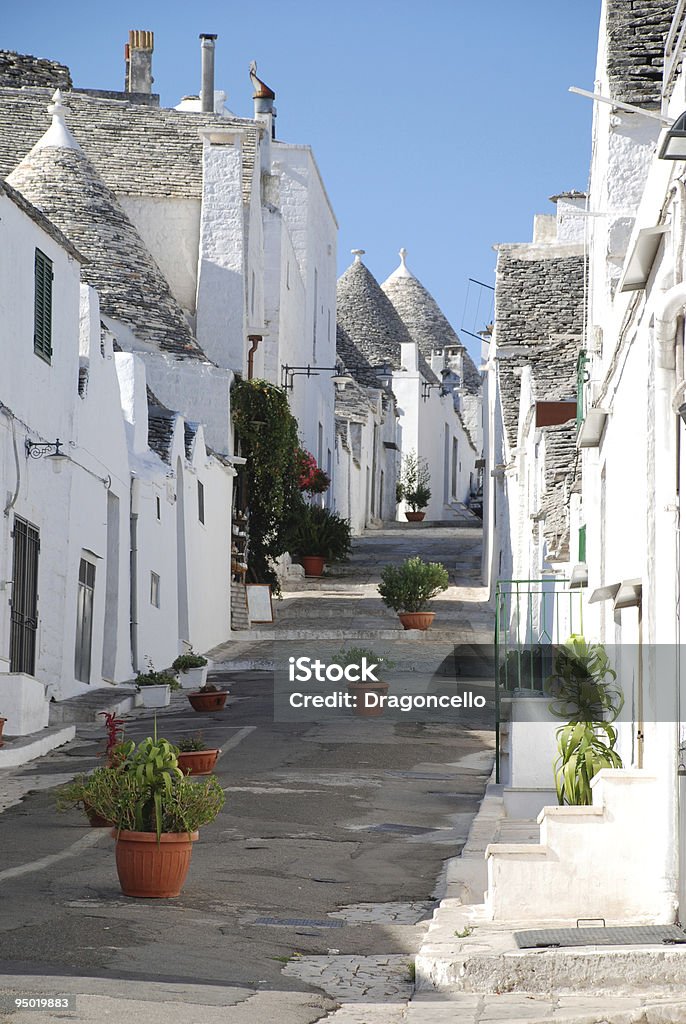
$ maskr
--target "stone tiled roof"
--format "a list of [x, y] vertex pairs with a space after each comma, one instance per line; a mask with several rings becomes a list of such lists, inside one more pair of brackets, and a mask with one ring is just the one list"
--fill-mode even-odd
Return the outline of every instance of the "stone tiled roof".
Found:
[[440, 348], [455, 347], [463, 350], [463, 374], [465, 390], [473, 394], [480, 394], [482, 384], [480, 374], [458, 336], [433, 297], [421, 282], [406, 268], [403, 260], [401, 267], [387, 278], [381, 287], [392, 303], [425, 358], [430, 359], [432, 350]]
[[71, 88], [72, 82], [69, 68], [62, 64], [51, 60], [18, 53], [12, 51], [0, 50], [0, 87], [7, 87], [20, 88], [30, 86], [51, 88]]
[[78, 149], [47, 146], [31, 151], [10, 176], [10, 184], [50, 219], [87, 258], [88, 262], [82, 269], [82, 278], [99, 291], [101, 313], [129, 326], [139, 340], [174, 355], [205, 359], [167, 283], [133, 225], [83, 152]]
[[670, 27], [676, 4], [674, 0], [607, 0], [607, 68], [612, 99], [644, 106], [660, 105], [661, 87], [665, 39]]
[[191, 461], [193, 450], [193, 446], [199, 426], [199, 424], [194, 422], [184, 421], [184, 439], [185, 451], [187, 459]]
[[336, 328], [336, 347], [337, 355], [347, 368], [352, 367], [349, 371], [354, 378], [361, 384], [372, 387], [379, 387], [377, 375], [370, 362], [350, 338], [347, 332], [339, 322]]
[[[351, 346], [363, 355], [365, 361], [371, 366], [377, 366], [387, 363], [395, 370], [401, 367], [401, 343], [412, 343], [413, 339], [394, 307], [373, 276], [361, 260], [356, 259], [337, 281], [337, 322], [343, 333], [338, 336], [344, 345]], [[426, 379], [436, 383], [437, 379], [420, 351], [419, 356], [419, 370]]]
[[158, 454], [165, 463], [170, 464], [171, 458], [171, 446], [177, 414], [154, 402], [148, 402], [148, 442], [150, 449]]
[[505, 430], [511, 454], [516, 445], [520, 392], [520, 372], [524, 365], [531, 364], [538, 387], [548, 400], [573, 398], [576, 393], [576, 361], [583, 337], [584, 261], [582, 247], [509, 245], [499, 247], [496, 279], [495, 318], [498, 346], [513, 353], [498, 360], [498, 377]]
[[[104, 181], [115, 194], [155, 197], [201, 198], [202, 192], [202, 140], [199, 133], [202, 128], [242, 129], [243, 135], [242, 185], [244, 201], [249, 201], [259, 130], [254, 121], [205, 113], [182, 112], [130, 101], [122, 93], [120, 100], [84, 93], [72, 92], [65, 95], [70, 129]], [[23, 89], [0, 88], [0, 177], [6, 177], [45, 132], [45, 112], [52, 90], [35, 88]]]
[[31, 203], [19, 192], [6, 182], [0, 181], [0, 193], [4, 193], [14, 204], [26, 214], [70, 255], [81, 263], [87, 262], [86, 258], [78, 251], [66, 236], [44, 213]]

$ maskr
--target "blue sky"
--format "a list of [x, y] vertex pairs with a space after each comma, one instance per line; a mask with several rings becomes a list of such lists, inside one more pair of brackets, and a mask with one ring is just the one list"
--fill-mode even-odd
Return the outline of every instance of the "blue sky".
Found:
[[[484, 0], [480, 3], [452, 0], [348, 0], [344, 4], [313, 0], [265, 0], [252, 4], [221, 2], [119, 2], [112, 4], [38, 0], [9, 6], [3, 13], [0, 46], [62, 61], [70, 66], [76, 87], [123, 88], [123, 47], [131, 27], [155, 31], [154, 86], [166, 106], [199, 89], [199, 32], [217, 32], [216, 85], [228, 92], [228, 105], [237, 115], [250, 116], [252, 108], [248, 63], [257, 58], [259, 75], [277, 92], [277, 134], [287, 141], [312, 144], [339, 222], [339, 271], [349, 265], [351, 248], [366, 248], [365, 262], [380, 282], [396, 267], [400, 246], [408, 248], [408, 265], [433, 294], [456, 329], [479, 330], [487, 302], [477, 311], [478, 290], [467, 285], [468, 278], [494, 283], [495, 242], [527, 241], [535, 212], [554, 212], [549, 195], [587, 186], [592, 102], [567, 93], [570, 85], [593, 88], [600, 0]], [[473, 354], [479, 345], [464, 336]]]

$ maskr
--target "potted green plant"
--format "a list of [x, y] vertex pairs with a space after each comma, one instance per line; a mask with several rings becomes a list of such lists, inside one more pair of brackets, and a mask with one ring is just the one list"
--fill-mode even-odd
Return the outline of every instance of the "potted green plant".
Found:
[[581, 634], [573, 634], [556, 652], [552, 674], [547, 681], [547, 692], [554, 698], [549, 706], [551, 714], [569, 721], [557, 731], [558, 755], [554, 767], [557, 796], [559, 804], [592, 805], [591, 779], [603, 768], [622, 768], [621, 757], [615, 748], [618, 736], [613, 724], [624, 704], [623, 694], [616, 684], [617, 673], [612, 669], [603, 644], [588, 643]]
[[80, 807], [86, 815], [91, 827], [108, 827], [112, 828], [114, 823], [100, 816], [92, 805], [91, 796], [92, 776], [84, 774], [79, 774], [70, 782], [60, 787], [56, 793], [56, 807], [59, 813], [75, 807]]
[[149, 737], [137, 746], [131, 742], [122, 745], [125, 755], [115, 767], [97, 768], [90, 778], [88, 794], [94, 808], [103, 818], [114, 822], [113, 836], [116, 840], [116, 865], [122, 892], [128, 896], [152, 898], [174, 897], [180, 894], [189, 868], [193, 842], [197, 840], [199, 827], [214, 820], [224, 804], [224, 793], [215, 776], [209, 776], [198, 783], [187, 779], [179, 767], [175, 747], [165, 739]]
[[[388, 693], [389, 683], [381, 680], [375, 681], [347, 681], [348, 693], [356, 700], [352, 710], [352, 714], [363, 717], [373, 717], [381, 715], [384, 707], [382, 698]], [[371, 648], [355, 647], [341, 649], [332, 658], [332, 662], [346, 669], [352, 666], [362, 666], [364, 658], [367, 663], [390, 669], [394, 663], [385, 655], [377, 655]], [[366, 698], [367, 694], [374, 694], [377, 699], [368, 702]]]
[[320, 577], [325, 564], [345, 560], [351, 549], [351, 533], [349, 520], [328, 509], [313, 505], [304, 504], [292, 522], [289, 539], [289, 551], [300, 559], [306, 576]]
[[219, 755], [219, 748], [208, 748], [204, 742], [201, 733], [197, 733], [193, 736], [180, 739], [176, 745], [178, 751], [177, 758], [179, 767], [185, 775], [209, 775], [213, 770]]
[[135, 681], [141, 696], [141, 702], [144, 707], [153, 708], [169, 706], [171, 697], [171, 691], [179, 688], [179, 684], [174, 674], [170, 670], [156, 671], [151, 661], [147, 659], [148, 670], [143, 673], [137, 672]]
[[421, 522], [425, 517], [424, 509], [428, 506], [431, 498], [430, 481], [430, 473], [427, 460], [418, 456], [415, 451], [411, 451], [404, 457], [401, 476], [396, 493], [400, 495], [400, 500], [404, 499], [410, 510], [405, 512], [406, 519], [411, 522]]
[[441, 564], [423, 561], [418, 555], [408, 559], [398, 566], [386, 565], [382, 571], [378, 591], [385, 605], [397, 612], [404, 629], [414, 629], [429, 630], [436, 613], [426, 611], [429, 601], [439, 593], [447, 589], [449, 582], [448, 572]]
[[195, 652], [191, 649], [177, 657], [172, 664], [172, 669], [178, 674], [180, 686], [185, 689], [195, 689], [205, 685], [208, 671], [208, 659]]

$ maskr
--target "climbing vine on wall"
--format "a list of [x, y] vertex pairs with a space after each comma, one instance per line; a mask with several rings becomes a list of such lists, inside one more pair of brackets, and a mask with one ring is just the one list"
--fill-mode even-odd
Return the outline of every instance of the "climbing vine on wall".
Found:
[[263, 379], [235, 380], [231, 391], [232, 417], [246, 463], [248, 502], [250, 514], [250, 542], [248, 560], [249, 575], [252, 581], [270, 583], [277, 594], [280, 588], [272, 562], [287, 550], [288, 525], [303, 501], [299, 487], [299, 445], [297, 422], [291, 412], [284, 391]]

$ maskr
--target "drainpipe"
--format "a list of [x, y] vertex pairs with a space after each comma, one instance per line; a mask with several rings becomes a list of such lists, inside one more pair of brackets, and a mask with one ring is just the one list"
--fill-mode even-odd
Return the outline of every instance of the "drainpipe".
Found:
[[214, 112], [214, 88], [215, 76], [214, 63], [216, 34], [200, 34], [201, 46], [201, 95], [201, 112]]
[[262, 337], [261, 335], [248, 335], [248, 339], [251, 343], [251, 346], [248, 352], [248, 364], [247, 379], [249, 380], [253, 379], [253, 371], [254, 357]]
[[138, 597], [137, 593], [138, 575], [138, 547], [137, 543], [138, 529], [138, 504], [140, 481], [136, 478], [131, 480], [130, 516], [130, 633], [132, 664], [135, 673], [139, 667], [138, 660]]

